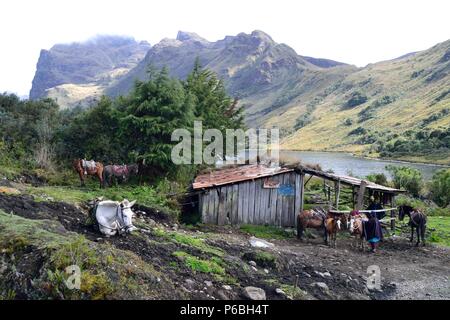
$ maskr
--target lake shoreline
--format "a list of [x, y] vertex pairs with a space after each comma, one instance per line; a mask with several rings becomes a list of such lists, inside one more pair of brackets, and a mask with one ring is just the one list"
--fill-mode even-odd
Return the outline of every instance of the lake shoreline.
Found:
[[328, 153], [338, 153], [350, 155], [356, 158], [371, 160], [378, 161], [390, 162], [394, 163], [415, 164], [424, 165], [432, 167], [450, 168], [450, 165], [443, 164], [430, 162], [415, 161], [411, 160], [402, 159], [402, 160], [398, 159], [388, 158], [376, 157], [364, 156], [359, 154], [346, 151], [341, 151], [319, 150], [310, 150], [288, 149], [281, 149], [278, 151], [282, 152], [284, 151], [291, 152], [289, 151], [296, 152], [315, 153], [319, 152]]

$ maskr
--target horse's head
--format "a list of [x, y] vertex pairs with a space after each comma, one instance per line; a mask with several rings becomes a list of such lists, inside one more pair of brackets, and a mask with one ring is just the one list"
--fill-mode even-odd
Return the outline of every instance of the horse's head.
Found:
[[354, 229], [354, 225], [356, 220], [355, 217], [351, 216], [350, 217], [347, 222], [347, 228], [351, 234], [352, 232], [353, 234]]
[[405, 215], [410, 215], [411, 211], [415, 210], [410, 206], [404, 205], [400, 206], [399, 207], [399, 220], [402, 221], [404, 219]]
[[137, 164], [132, 164], [128, 165], [129, 174], [132, 175], [137, 175], [139, 172], [139, 165]]
[[136, 228], [132, 223], [132, 220], [134, 213], [131, 208], [136, 202], [136, 200], [131, 202], [130, 202], [126, 199], [120, 203], [121, 213], [121, 218], [123, 222], [125, 230], [128, 232], [131, 232], [137, 229]]

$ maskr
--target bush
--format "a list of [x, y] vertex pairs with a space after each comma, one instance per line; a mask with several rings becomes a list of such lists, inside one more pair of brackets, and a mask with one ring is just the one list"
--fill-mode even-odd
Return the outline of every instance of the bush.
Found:
[[350, 118], [348, 118], [344, 121], [344, 125], [346, 126], [350, 126], [354, 123], [353, 122]]
[[368, 133], [366, 129], [362, 127], [359, 127], [353, 130], [348, 133], [348, 136], [353, 135], [360, 135]]
[[344, 105], [344, 109], [349, 109], [355, 107], [364, 103], [367, 102], [367, 96], [364, 95], [357, 91], [357, 92], [352, 93], [352, 94], [349, 99]]
[[418, 197], [423, 186], [423, 181], [421, 172], [418, 170], [410, 167], [404, 166], [400, 167], [389, 165], [385, 168], [392, 173], [394, 186], [399, 189], [402, 188], [410, 192], [413, 196]]
[[447, 207], [450, 203], [450, 169], [443, 169], [436, 172], [433, 176], [430, 188], [432, 198], [434, 202], [441, 207]]
[[367, 176], [366, 175], [366, 179], [377, 184], [387, 186], [389, 185], [387, 179], [387, 177], [382, 173], [373, 173], [375, 174], [371, 174]]

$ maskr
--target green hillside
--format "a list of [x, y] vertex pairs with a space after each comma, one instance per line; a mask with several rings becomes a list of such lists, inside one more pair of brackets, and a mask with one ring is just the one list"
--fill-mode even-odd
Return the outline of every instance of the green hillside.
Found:
[[290, 149], [317, 150], [336, 150], [357, 152], [372, 156], [394, 157], [408, 160], [434, 161], [449, 164], [450, 120], [450, 40], [426, 50], [403, 58], [369, 65], [347, 76], [344, 81], [336, 83], [312, 99], [303, 99], [292, 103], [284, 112], [272, 112], [265, 125], [284, 127], [290, 134], [285, 138], [283, 146]]

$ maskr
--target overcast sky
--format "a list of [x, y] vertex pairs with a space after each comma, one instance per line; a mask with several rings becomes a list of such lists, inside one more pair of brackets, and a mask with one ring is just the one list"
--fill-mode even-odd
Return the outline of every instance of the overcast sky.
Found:
[[361, 66], [374, 62], [393, 58], [409, 52], [427, 49], [437, 43], [450, 39], [450, 0], [309, 0], [162, 0], [158, 1], [138, 0], [2, 0], [0, 4], [1, 15], [0, 20], [0, 92], [9, 91], [24, 95], [28, 94], [41, 48], [48, 49], [54, 44], [85, 40], [98, 34], [109, 34], [130, 35], [139, 40], [147, 40], [153, 45], [165, 37], [174, 38], [178, 30], [195, 32], [206, 39], [213, 41], [242, 32], [248, 33], [256, 29], [265, 31], [277, 42], [286, 43], [302, 55], [328, 58]]

